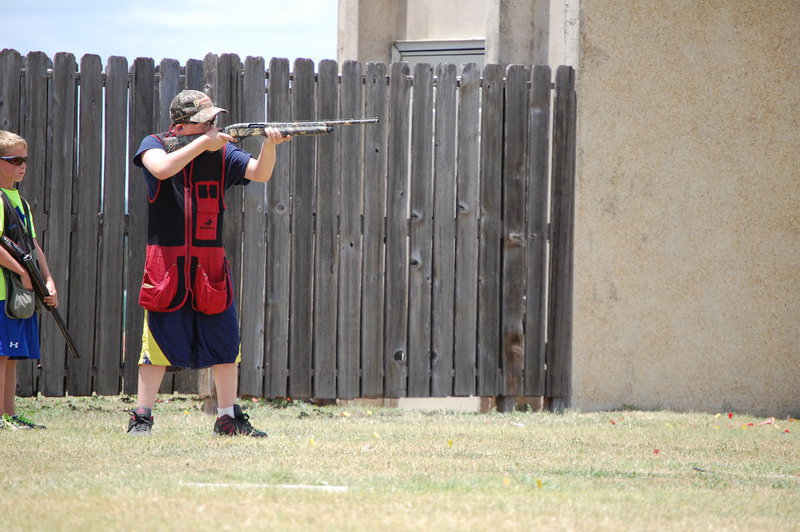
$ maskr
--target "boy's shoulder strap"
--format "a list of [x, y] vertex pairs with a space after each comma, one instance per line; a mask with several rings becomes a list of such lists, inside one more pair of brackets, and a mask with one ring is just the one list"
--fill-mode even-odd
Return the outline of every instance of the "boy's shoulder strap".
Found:
[[24, 215], [25, 217], [25, 223], [26, 229], [29, 235], [33, 234], [32, 222], [30, 206], [28, 202], [24, 197], [20, 196], [21, 201]]
[[[4, 206], [5, 215], [10, 215], [13, 220], [14, 217], [19, 218], [16, 208], [11, 203], [10, 199], [5, 192], [1, 193]], [[25, 230], [30, 231], [31, 222], [30, 219], [30, 206], [26, 199], [20, 195], [20, 201], [25, 219], [26, 223], [22, 226]], [[7, 222], [8, 216], [4, 216], [4, 226]]]

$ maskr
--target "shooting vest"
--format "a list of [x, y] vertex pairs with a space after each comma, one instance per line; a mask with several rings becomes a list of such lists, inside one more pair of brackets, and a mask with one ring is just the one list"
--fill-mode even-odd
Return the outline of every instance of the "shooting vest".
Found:
[[[159, 180], [155, 194], [148, 198], [148, 233], [144, 275], [139, 297], [139, 304], [148, 311], [167, 312], [177, 310], [189, 301], [193, 309], [206, 314], [220, 313], [232, 304], [232, 288], [230, 269], [222, 242], [225, 178], [225, 148], [216, 152], [204, 152], [193, 160], [179, 173], [165, 180]], [[155, 136], [163, 143], [164, 133]]]
[[2, 219], [3, 229], [2, 233], [13, 241], [25, 251], [29, 253], [33, 252], [34, 248], [33, 240], [35, 236], [28, 202], [17, 192], [19, 203], [19, 208], [22, 212], [22, 217], [17, 210], [11, 198], [4, 192], [0, 191], [2, 195], [3, 211], [3, 217]]

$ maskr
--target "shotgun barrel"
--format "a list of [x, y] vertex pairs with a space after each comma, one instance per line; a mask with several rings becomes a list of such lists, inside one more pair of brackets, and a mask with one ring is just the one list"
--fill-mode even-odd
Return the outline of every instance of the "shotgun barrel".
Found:
[[[275, 128], [284, 136], [322, 135], [332, 133], [336, 127], [369, 124], [379, 122], [378, 118], [364, 118], [360, 119], [345, 119], [314, 121], [277, 122], [266, 122], [236, 123], [222, 128], [222, 132], [238, 138], [257, 136], [266, 136], [266, 128]], [[200, 136], [198, 135], [187, 135], [164, 138], [166, 151], [170, 153], [187, 145]]]

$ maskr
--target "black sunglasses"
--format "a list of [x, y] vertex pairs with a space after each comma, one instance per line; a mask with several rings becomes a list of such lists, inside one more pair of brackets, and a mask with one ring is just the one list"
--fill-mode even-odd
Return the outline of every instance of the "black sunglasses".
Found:
[[28, 156], [2, 156], [0, 159], [9, 163], [15, 166], [20, 166], [28, 161]]

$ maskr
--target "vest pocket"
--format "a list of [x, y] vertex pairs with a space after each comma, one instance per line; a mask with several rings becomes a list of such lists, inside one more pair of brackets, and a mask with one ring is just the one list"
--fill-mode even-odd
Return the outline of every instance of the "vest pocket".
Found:
[[198, 263], [195, 274], [193, 290], [193, 305], [196, 311], [206, 314], [217, 314], [227, 309], [231, 302], [229, 296], [231, 289], [229, 266], [226, 259], [223, 269], [221, 280], [212, 280], [208, 275], [202, 265]]
[[139, 297], [139, 304], [148, 311], [163, 312], [167, 310], [177, 292], [179, 277], [177, 269], [177, 264], [174, 264], [164, 272], [163, 266], [155, 269], [152, 265], [146, 265]]
[[220, 210], [219, 201], [219, 185], [215, 182], [200, 182], [195, 185], [195, 201], [197, 206], [195, 220], [195, 238], [198, 240], [215, 240], [217, 237], [217, 224]]

